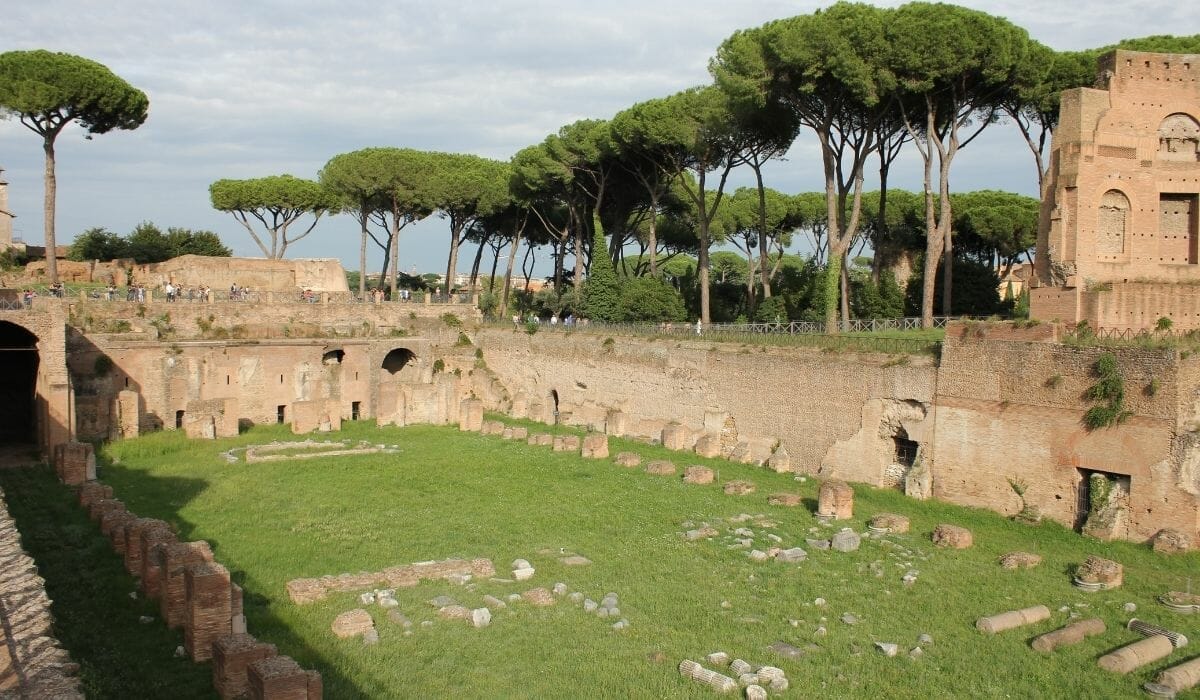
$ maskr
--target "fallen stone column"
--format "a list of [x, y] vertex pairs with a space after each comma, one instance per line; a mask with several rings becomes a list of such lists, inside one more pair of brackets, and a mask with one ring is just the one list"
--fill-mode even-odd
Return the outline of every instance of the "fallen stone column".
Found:
[[1050, 615], [1049, 609], [1044, 604], [1024, 609], [1009, 611], [995, 615], [981, 618], [976, 623], [976, 628], [981, 632], [992, 634], [1049, 619]]
[[1076, 644], [1088, 637], [1104, 633], [1106, 629], [1105, 623], [1100, 618], [1092, 618], [1075, 622], [1053, 631], [1044, 634], [1034, 639], [1031, 645], [1034, 650], [1041, 652], [1050, 652], [1060, 647]]
[[1127, 628], [1143, 636], [1159, 635], [1168, 638], [1177, 649], [1187, 645], [1188, 641], [1187, 637], [1181, 633], [1177, 632], [1133, 618], [1127, 623]]
[[1099, 667], [1107, 671], [1123, 674], [1129, 673], [1143, 666], [1169, 656], [1175, 648], [1170, 639], [1160, 635], [1154, 635], [1125, 646], [1101, 657], [1098, 661]]
[[682, 660], [679, 665], [679, 674], [710, 686], [719, 693], [728, 693], [736, 691], [738, 687], [737, 682], [732, 678], [716, 672], [706, 669], [698, 663], [690, 660]]
[[160, 580], [160, 612], [168, 627], [175, 628], [184, 624], [187, 606], [185, 573], [188, 565], [214, 561], [211, 549], [206, 541], [170, 543], [161, 547], [162, 566]]
[[320, 674], [315, 671], [305, 671], [294, 660], [287, 656], [276, 656], [251, 663], [247, 671], [249, 696], [252, 700], [320, 700], [322, 696], [322, 684]]
[[1165, 687], [1176, 693], [1182, 692], [1200, 685], [1200, 656], [1190, 660], [1165, 669], [1159, 673], [1154, 683]]
[[235, 634], [217, 640], [213, 645], [213, 685], [222, 700], [245, 697], [249, 691], [248, 668], [252, 663], [277, 656], [277, 649], [274, 645], [262, 642], [247, 634]]
[[231, 583], [228, 569], [217, 563], [190, 564], [185, 573], [187, 600], [187, 612], [185, 622], [185, 648], [193, 661], [203, 661], [212, 658], [214, 641], [231, 635]]

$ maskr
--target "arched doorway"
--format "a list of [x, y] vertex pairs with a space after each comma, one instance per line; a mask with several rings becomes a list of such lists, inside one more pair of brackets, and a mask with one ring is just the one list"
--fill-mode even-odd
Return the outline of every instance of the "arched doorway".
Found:
[[37, 430], [35, 399], [39, 358], [37, 348], [38, 337], [21, 326], [5, 321], [0, 321], [0, 360], [4, 369], [0, 372], [0, 444], [36, 442]]
[[397, 348], [390, 351], [384, 358], [381, 367], [392, 375], [396, 375], [415, 360], [416, 356], [412, 351], [406, 348]]

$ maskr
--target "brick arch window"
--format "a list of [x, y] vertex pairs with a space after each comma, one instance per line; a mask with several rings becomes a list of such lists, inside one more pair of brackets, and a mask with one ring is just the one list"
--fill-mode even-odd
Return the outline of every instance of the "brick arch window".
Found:
[[1125, 244], [1130, 224], [1130, 202], [1126, 195], [1120, 191], [1115, 189], [1105, 192], [1100, 201], [1097, 225], [1097, 253], [1103, 255], [1116, 255], [1125, 252]]
[[1177, 113], [1167, 116], [1161, 123], [1158, 131], [1159, 141], [1158, 157], [1163, 160], [1168, 160], [1194, 162], [1200, 159], [1200, 122], [1190, 115], [1183, 113]]

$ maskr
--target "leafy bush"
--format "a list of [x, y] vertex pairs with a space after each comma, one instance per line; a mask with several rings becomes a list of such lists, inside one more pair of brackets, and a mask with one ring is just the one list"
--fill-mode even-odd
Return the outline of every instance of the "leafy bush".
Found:
[[678, 322], [687, 320], [687, 312], [681, 295], [674, 287], [660, 279], [648, 276], [629, 279], [624, 282], [620, 291], [619, 320], [627, 322]]
[[447, 312], [442, 314], [440, 318], [445, 325], [451, 328], [458, 328], [462, 327], [462, 320], [456, 315], [450, 312]]

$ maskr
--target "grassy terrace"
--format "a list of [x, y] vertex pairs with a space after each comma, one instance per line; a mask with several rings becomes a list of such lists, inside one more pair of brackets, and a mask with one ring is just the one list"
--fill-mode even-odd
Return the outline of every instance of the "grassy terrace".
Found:
[[[1124, 603], [1137, 603], [1136, 616], [1200, 639], [1200, 616], [1179, 616], [1154, 601], [1160, 593], [1200, 585], [1200, 554], [1164, 558], [1137, 544], [1092, 542], [1056, 525], [1023, 526], [988, 512], [908, 499], [897, 492], [858, 487], [854, 527], [862, 532], [870, 515], [887, 511], [911, 517], [912, 533], [865, 540], [856, 553], [817, 551], [803, 540], [837, 530], [819, 526], [811, 515], [817, 483], [613, 439], [610, 449], [718, 468], [720, 480], [750, 479], [759, 487], [752, 496], [725, 496], [718, 485], [699, 486], [525, 444], [443, 427], [383, 428], [349, 422], [339, 438], [399, 446], [399, 453], [231, 465], [220, 454], [233, 447], [295, 438], [281, 428], [257, 428], [233, 440], [189, 442], [178, 432], [164, 432], [105, 446], [101, 476], [136, 513], [174, 522], [183, 538], [208, 540], [245, 589], [249, 631], [324, 674], [326, 697], [713, 697], [711, 690], [680, 678], [675, 665], [717, 651], [786, 670], [794, 697], [1129, 697], [1160, 669], [1196, 655], [1194, 644], [1127, 678], [1098, 670], [1095, 658], [1138, 637], [1124, 630]], [[80, 663], [95, 697], [211, 696], [207, 669], [170, 657], [179, 635], [136, 618], [151, 608], [127, 596], [133, 585], [99, 535], [45, 472], [7, 471], [0, 478], [29, 547], [44, 569], [64, 641]], [[329, 625], [336, 614], [360, 606], [356, 594], [344, 593], [302, 608], [290, 602], [283, 587], [291, 578], [376, 570], [426, 559], [490, 557], [504, 579], [514, 558], [530, 559], [538, 573], [527, 583], [475, 580], [473, 589], [436, 581], [397, 591], [398, 610], [415, 623], [411, 636], [372, 605], [380, 643], [334, 639]], [[468, 607], [480, 607], [485, 594], [501, 596], [561, 581], [595, 599], [615, 591], [631, 627], [622, 633], [564, 598], [549, 609], [513, 603], [483, 629], [440, 618], [426, 600], [447, 594]], [[1044, 657], [1028, 647], [1030, 638], [1067, 622], [1062, 606], [1107, 621], [1108, 633]], [[1069, 571], [1091, 553], [1124, 563], [1125, 587], [1089, 595], [1071, 587]], [[810, 553], [802, 564], [754, 563], [731, 545], [733, 528], [752, 528], [756, 549], [770, 548], [769, 532]], [[988, 638], [973, 628], [979, 616], [1037, 604], [1055, 611], [1050, 621]], [[928, 534], [941, 521], [972, 528], [976, 547], [960, 551], [937, 550]], [[996, 558], [1015, 549], [1044, 555], [1040, 568], [1003, 572]], [[686, 523], [709, 523], [722, 534], [710, 540], [684, 542]], [[802, 494], [807, 507], [770, 507], [766, 496], [782, 490]], [[807, 651], [796, 661], [775, 656], [766, 647], [780, 639]], [[556, 561], [562, 550], [591, 558], [590, 566], [566, 567]], [[778, 526], [726, 521], [739, 513], [764, 514]], [[935, 639], [919, 659], [905, 655], [923, 632]], [[875, 641], [899, 643], [902, 654], [890, 659], [874, 649]], [[920, 572], [912, 587], [900, 580], [910, 568]], [[844, 612], [860, 618], [856, 625], [841, 622]]]

